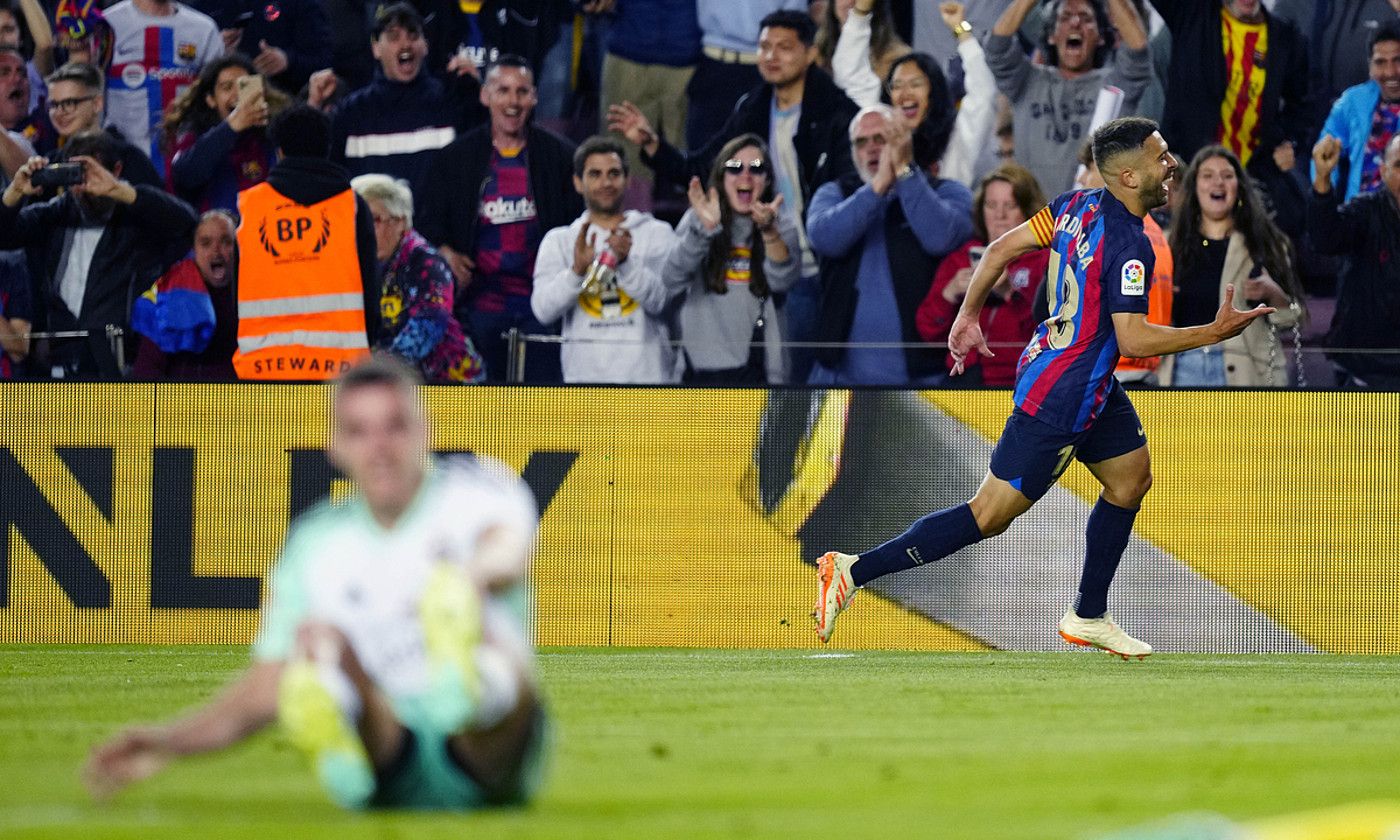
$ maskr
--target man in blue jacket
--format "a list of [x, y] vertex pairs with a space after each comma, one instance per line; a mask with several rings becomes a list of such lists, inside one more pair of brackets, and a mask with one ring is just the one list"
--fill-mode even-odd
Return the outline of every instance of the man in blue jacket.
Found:
[[[822, 185], [812, 199], [807, 220], [812, 246], [820, 259], [821, 293], [817, 338], [820, 342], [880, 343], [896, 342], [919, 343], [914, 316], [942, 257], [972, 236], [970, 191], [961, 183], [929, 177], [913, 163], [912, 136], [899, 125], [889, 105], [874, 105], [861, 110], [849, 126], [851, 150], [858, 174]], [[941, 371], [940, 351], [930, 348], [913, 349], [827, 346], [819, 350], [809, 383], [823, 386], [876, 385], [905, 386], [927, 384]]]
[[1340, 143], [1344, 160], [1343, 167], [1331, 172], [1332, 186], [1339, 186], [1345, 177], [1344, 201], [1383, 187], [1383, 156], [1389, 141], [1400, 129], [1400, 22], [1391, 21], [1377, 28], [1369, 39], [1369, 81], [1348, 88], [1333, 105], [1322, 130], [1322, 136], [1335, 137]]

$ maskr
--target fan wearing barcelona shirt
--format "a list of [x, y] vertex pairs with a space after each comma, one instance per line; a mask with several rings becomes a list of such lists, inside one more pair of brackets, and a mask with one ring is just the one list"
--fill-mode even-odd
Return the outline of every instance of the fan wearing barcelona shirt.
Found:
[[[196, 81], [203, 66], [224, 54], [224, 46], [215, 21], [195, 9], [174, 0], [122, 0], [104, 11], [105, 22], [110, 26], [113, 40], [110, 62], [106, 63], [106, 126], [117, 128], [125, 140], [147, 152], [161, 177], [166, 175], [167, 163], [160, 147], [162, 114], [184, 90]], [[98, 64], [103, 57], [84, 48], [70, 50], [69, 61]]]
[[988, 474], [970, 502], [924, 516], [891, 541], [858, 555], [829, 552], [818, 559], [819, 587], [814, 614], [820, 639], [829, 640], [837, 615], [848, 606], [857, 588], [878, 577], [934, 561], [1005, 530], [1051, 488], [1073, 458], [1081, 461], [1104, 487], [1086, 526], [1086, 556], [1077, 598], [1059, 623], [1059, 634], [1069, 643], [1103, 649], [1125, 658], [1150, 655], [1152, 646], [1125, 633], [1107, 613], [1107, 593], [1142, 501], [1152, 483], [1146, 438], [1140, 420], [1113, 372], [1119, 356], [1156, 356], [1214, 344], [1240, 334], [1253, 320], [1276, 311], [1264, 304], [1246, 311], [1233, 309], [1233, 289], [1228, 286], [1212, 323], [1176, 329], [1148, 322], [1148, 280], [1153, 274], [1154, 251], [1143, 229], [1143, 216], [1167, 201], [1167, 183], [1177, 163], [1153, 120], [1127, 116], [1104, 124], [1093, 136], [1093, 155], [1106, 184], [1102, 189], [1069, 191], [990, 244], [976, 269], [948, 340], [957, 375], [970, 351], [991, 355], [979, 324], [980, 310], [1008, 262], [1035, 250], [1050, 248], [1050, 318], [1039, 326], [1019, 360], [1014, 393], [1015, 408], [992, 455]]

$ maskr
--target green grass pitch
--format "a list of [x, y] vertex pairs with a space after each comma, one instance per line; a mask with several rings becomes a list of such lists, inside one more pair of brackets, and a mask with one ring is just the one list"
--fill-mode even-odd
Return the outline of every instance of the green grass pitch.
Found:
[[548, 784], [529, 810], [469, 814], [343, 813], [328, 804], [295, 754], [270, 733], [221, 755], [190, 760], [100, 806], [88, 801], [77, 772], [87, 749], [124, 724], [166, 716], [207, 697], [246, 664], [245, 648], [31, 647], [0, 647], [0, 837], [261, 838], [767, 838], [790, 837], [1088, 838], [1184, 811], [1206, 810], [1245, 820], [1363, 800], [1400, 800], [1400, 658], [1160, 655], [1130, 664], [1099, 654], [922, 654], [887, 652], [820, 656], [807, 651], [553, 649], [540, 656], [556, 733]]

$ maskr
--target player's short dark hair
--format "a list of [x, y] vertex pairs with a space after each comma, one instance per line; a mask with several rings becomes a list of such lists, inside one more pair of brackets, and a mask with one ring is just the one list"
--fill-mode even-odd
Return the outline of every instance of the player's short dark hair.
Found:
[[120, 161], [120, 157], [115, 139], [105, 131], [99, 129], [76, 134], [69, 138], [63, 149], [64, 160], [72, 160], [79, 156], [91, 157], [96, 160], [105, 168], [115, 173], [116, 166]]
[[405, 2], [397, 2], [381, 7], [376, 11], [371, 31], [372, 39], [377, 40], [384, 32], [393, 27], [399, 27], [411, 33], [415, 32], [421, 35], [424, 30], [424, 20], [420, 12], [412, 4]]
[[1159, 126], [1155, 121], [1142, 117], [1130, 116], [1117, 118], [1106, 123], [1095, 131], [1092, 138], [1093, 159], [1105, 175], [1110, 171], [1106, 164], [1121, 153], [1139, 150], [1145, 141], [1155, 132], [1159, 131]]
[[815, 23], [807, 12], [789, 9], [776, 11], [767, 15], [761, 20], [759, 32], [770, 27], [780, 27], [793, 30], [803, 45], [809, 47], [814, 45], [817, 27]]
[[71, 61], [61, 66], [48, 75], [44, 80], [49, 87], [60, 82], [71, 82], [96, 93], [101, 93], [104, 88], [104, 81], [101, 71], [93, 65], [85, 63]]
[[600, 135], [596, 135], [586, 139], [576, 150], [573, 157], [573, 167], [575, 175], [582, 178], [585, 170], [587, 159], [593, 155], [600, 154], [615, 154], [620, 159], [624, 175], [628, 174], [629, 170], [625, 150], [621, 143], [613, 138]]
[[1377, 44], [1386, 41], [1400, 42], [1400, 24], [1393, 19], [1380, 25], [1368, 36], [1367, 47], [1367, 60], [1369, 61]]
[[322, 112], [303, 103], [286, 109], [273, 118], [268, 130], [269, 141], [286, 157], [328, 158], [330, 141], [330, 121]]
[[505, 53], [498, 56], [489, 63], [482, 74], [483, 83], [489, 79], [494, 72], [501, 68], [515, 68], [529, 75], [533, 84], [535, 77], [534, 69], [527, 59], [519, 55], [511, 53]]
[[416, 406], [419, 388], [424, 382], [417, 371], [396, 357], [386, 353], [376, 353], [347, 370], [333, 381], [333, 402], [337, 402], [346, 394], [363, 388], [387, 386], [398, 390], [411, 398]]

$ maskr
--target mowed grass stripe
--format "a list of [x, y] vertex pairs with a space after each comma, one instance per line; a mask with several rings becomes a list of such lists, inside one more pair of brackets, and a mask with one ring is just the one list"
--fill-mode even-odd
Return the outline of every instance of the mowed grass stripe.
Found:
[[209, 697], [247, 663], [245, 648], [171, 647], [47, 648], [0, 646], [0, 836], [379, 838], [383, 837], [660, 838], [824, 836], [828, 837], [1081, 838], [1185, 811], [1208, 810], [1245, 820], [1362, 800], [1400, 799], [1400, 657], [1158, 655], [1138, 664], [1088, 652], [1059, 654], [867, 652], [824, 658], [799, 650], [548, 649], [540, 656], [556, 734], [549, 785], [529, 811], [476, 814], [345, 814], [328, 805], [296, 755], [270, 734], [226, 754], [185, 762], [102, 807], [87, 801], [76, 772], [91, 745], [124, 724], [167, 716]]

